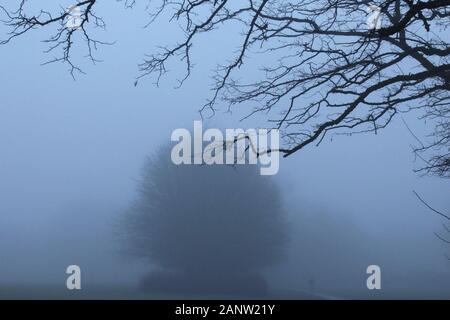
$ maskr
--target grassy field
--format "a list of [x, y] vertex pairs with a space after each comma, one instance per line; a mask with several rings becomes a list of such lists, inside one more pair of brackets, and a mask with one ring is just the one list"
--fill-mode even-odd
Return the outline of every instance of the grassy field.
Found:
[[210, 294], [206, 295], [166, 294], [154, 294], [127, 287], [105, 287], [90, 289], [75, 290], [71, 291], [65, 288], [38, 286], [33, 287], [19, 286], [0, 286], [0, 300], [21, 299], [31, 300], [50, 299], [58, 299], [69, 300], [86, 299], [105, 300], [109, 299], [120, 300], [141, 300], [186, 299], [190, 300], [201, 299], [254, 299], [258, 300], [271, 299], [305, 300], [318, 299], [446, 299], [450, 299], [450, 295], [448, 291], [422, 291], [422, 292], [406, 290], [384, 291], [360, 291], [330, 292], [322, 294], [312, 294], [298, 290], [273, 290], [267, 294], [263, 295], [254, 294], [250, 296], [240, 295], [230, 295]]
[[98, 299], [102, 300], [107, 299], [117, 299], [121, 300], [134, 299], [138, 300], [143, 299], [234, 299], [323, 299], [323, 297], [306, 293], [299, 291], [276, 291], [266, 294], [238, 295], [206, 294], [208, 295], [164, 294], [153, 294], [148, 292], [144, 292], [130, 287], [105, 287], [93, 289], [69, 290], [65, 288], [50, 287], [0, 286], [0, 299], [4, 300], [7, 299]]

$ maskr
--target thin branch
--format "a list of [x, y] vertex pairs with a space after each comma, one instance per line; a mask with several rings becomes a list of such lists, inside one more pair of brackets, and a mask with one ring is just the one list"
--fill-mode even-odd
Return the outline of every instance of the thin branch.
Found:
[[450, 221], [450, 216], [448, 216], [445, 214], [437, 210], [432, 207], [426, 202], [421, 198], [417, 192], [413, 190], [413, 192], [418, 199], [429, 209], [441, 216]]

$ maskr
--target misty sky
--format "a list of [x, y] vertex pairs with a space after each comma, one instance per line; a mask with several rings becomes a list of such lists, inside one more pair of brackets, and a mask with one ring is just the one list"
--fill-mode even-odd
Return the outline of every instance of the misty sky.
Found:
[[[231, 57], [232, 50], [225, 50], [236, 43], [235, 33], [228, 29], [200, 38], [193, 52], [196, 66], [191, 78], [179, 89], [173, 89], [184, 65], [175, 62], [169, 66], [172, 71], [157, 89], [150, 78], [145, 78], [135, 87], [133, 83], [138, 73], [137, 64], [158, 45], [174, 43], [181, 34], [178, 26], [162, 23], [143, 29], [147, 17], [140, 9], [124, 10], [121, 4], [116, 2], [96, 8], [107, 22], [107, 31], [97, 33], [103, 40], [116, 41], [114, 45], [101, 47], [96, 56], [104, 61], [94, 66], [84, 59], [80, 62], [87, 75], [76, 75], [76, 82], [71, 77], [65, 64], [40, 65], [51, 57], [43, 54], [46, 32], [34, 31], [1, 48], [0, 79], [1, 83], [0, 118], [0, 285], [65, 284], [65, 268], [70, 264], [78, 264], [85, 270], [86, 284], [133, 285], [146, 270], [146, 265], [125, 259], [119, 255], [112, 231], [116, 217], [136, 197], [136, 183], [146, 156], [162, 144], [169, 143], [172, 130], [182, 127], [190, 128], [200, 117], [197, 111], [210, 93], [212, 71], [216, 63]], [[338, 289], [365, 287], [365, 269], [370, 263], [382, 266], [386, 289], [410, 288], [414, 291], [442, 281], [450, 292], [450, 263], [444, 255], [450, 248], [436, 238], [434, 232], [443, 232], [442, 220], [420, 204], [411, 191], [416, 190], [433, 206], [444, 211], [450, 210], [449, 183], [443, 179], [422, 177], [412, 171], [422, 163], [415, 161], [410, 146], [416, 142], [398, 116], [388, 128], [374, 135], [335, 136], [331, 142], [328, 137], [318, 148], [311, 146], [281, 161], [279, 174], [275, 177], [282, 187], [292, 233], [288, 261], [267, 273], [274, 286], [302, 290], [313, 277], [318, 288]], [[257, 119], [241, 123], [238, 112], [232, 114], [218, 113], [212, 122], [221, 127], [251, 127], [258, 124]], [[426, 135], [426, 124], [414, 118], [418, 115], [410, 114], [403, 117], [419, 135]]]

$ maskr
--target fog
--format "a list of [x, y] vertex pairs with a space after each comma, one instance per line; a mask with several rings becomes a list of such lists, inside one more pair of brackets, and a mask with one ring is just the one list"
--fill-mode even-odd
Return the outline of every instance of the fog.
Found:
[[[97, 35], [115, 42], [112, 46], [102, 46], [96, 54], [104, 61], [93, 66], [83, 59], [81, 63], [86, 75], [79, 74], [74, 81], [63, 64], [40, 65], [48, 58], [43, 52], [45, 32], [35, 31], [1, 48], [0, 153], [0, 297], [67, 298], [90, 297], [151, 298], [160, 294], [139, 292], [139, 283], [152, 267], [148, 262], [122, 254], [116, 232], [118, 219], [138, 196], [137, 188], [147, 156], [170, 141], [171, 132], [177, 128], [192, 129], [193, 121], [201, 119], [198, 110], [210, 93], [212, 68], [224, 58], [230, 58], [225, 49], [236, 41], [228, 29], [201, 38], [194, 50], [197, 64], [190, 79], [178, 90], [176, 76], [184, 65], [174, 63], [171, 74], [156, 88], [151, 79], [144, 79], [134, 86], [138, 62], [157, 46], [175, 41], [179, 35], [179, 27], [163, 23], [143, 28], [148, 17], [139, 10], [126, 10], [118, 3], [110, 6], [102, 4], [100, 9], [107, 24], [107, 30]], [[264, 274], [270, 288], [269, 297], [312, 298], [447, 297], [450, 292], [450, 263], [445, 254], [450, 252], [450, 246], [437, 238], [433, 232], [442, 233], [444, 220], [422, 205], [411, 191], [416, 190], [433, 206], [447, 212], [450, 208], [448, 180], [431, 177], [423, 177], [413, 171], [421, 165], [411, 153], [411, 145], [417, 143], [398, 116], [390, 126], [379, 133], [328, 138], [318, 147], [311, 146], [287, 158], [280, 159], [279, 173], [271, 178], [280, 188], [289, 226], [289, 241], [286, 245], [286, 258], [277, 265], [265, 267]], [[239, 122], [239, 112], [231, 114], [219, 112], [211, 122], [219, 127], [255, 127], [260, 119]], [[82, 272], [82, 290], [78, 292], [66, 290], [66, 267], [71, 264], [80, 265]], [[382, 274], [382, 291], [369, 291], [366, 286], [366, 267], [379, 264]], [[427, 125], [416, 119], [418, 114], [408, 114], [403, 118], [420, 135], [427, 135]]]

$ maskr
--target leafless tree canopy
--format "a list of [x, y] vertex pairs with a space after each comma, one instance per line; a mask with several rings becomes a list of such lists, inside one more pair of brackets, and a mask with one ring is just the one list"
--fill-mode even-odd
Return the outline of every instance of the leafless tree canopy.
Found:
[[[288, 156], [311, 144], [318, 144], [329, 134], [350, 134], [360, 132], [375, 132], [387, 126], [396, 114], [418, 109], [420, 116], [435, 125], [430, 143], [419, 144], [415, 151], [426, 163], [422, 171], [450, 178], [450, 142], [449, 105], [450, 71], [449, 52], [450, 0], [399, 0], [377, 1], [353, 0], [190, 0], [162, 0], [151, 6], [154, 20], [163, 13], [171, 12], [173, 20], [185, 27], [185, 40], [150, 55], [140, 64], [140, 78], [153, 74], [158, 79], [166, 73], [166, 64], [175, 59], [182, 60], [186, 67], [185, 81], [193, 67], [192, 47], [200, 34], [211, 32], [228, 24], [239, 25], [242, 30], [239, 47], [229, 49], [236, 54], [233, 59], [219, 66], [214, 78], [213, 93], [201, 110], [204, 115], [213, 115], [221, 101], [231, 110], [235, 105], [245, 105], [248, 110], [247, 117], [263, 112], [271, 126], [281, 130], [283, 138], [282, 154]], [[27, 15], [27, 1], [23, 0], [17, 10], [2, 8], [9, 34], [3, 44], [35, 28], [59, 25], [56, 34], [48, 40], [51, 51], [62, 49], [62, 56], [51, 61], [62, 61], [70, 64], [72, 72], [78, 68], [71, 62], [70, 53], [75, 32], [83, 33], [92, 60], [92, 50], [100, 43], [89, 36], [89, 26], [103, 26], [104, 22], [93, 12], [98, 0], [79, 1], [78, 5], [82, 10], [82, 27], [76, 30], [69, 30], [63, 26], [68, 14], [63, 10], [58, 15], [43, 10], [37, 15]], [[268, 62], [276, 56], [276, 62], [261, 66], [261, 80], [246, 79], [242, 66], [256, 55], [266, 57]], [[366, 20], [379, 10], [380, 27], [368, 25]], [[137, 1], [124, 1], [125, 6], [134, 7]]]
[[151, 273], [143, 282], [144, 288], [153, 290], [199, 292], [212, 290], [214, 292], [251, 290], [257, 292], [265, 289], [265, 282], [260, 276], [261, 271], [266, 267], [274, 265], [283, 260], [289, 235], [289, 228], [285, 220], [286, 213], [282, 202], [281, 191], [276, 182], [268, 177], [260, 176], [256, 166], [244, 165], [238, 167], [220, 166], [177, 166], [170, 161], [171, 145], [161, 147], [145, 164], [138, 190], [138, 197], [124, 213], [118, 224], [119, 239], [125, 246], [126, 251], [133, 256], [147, 260], [161, 272]]

